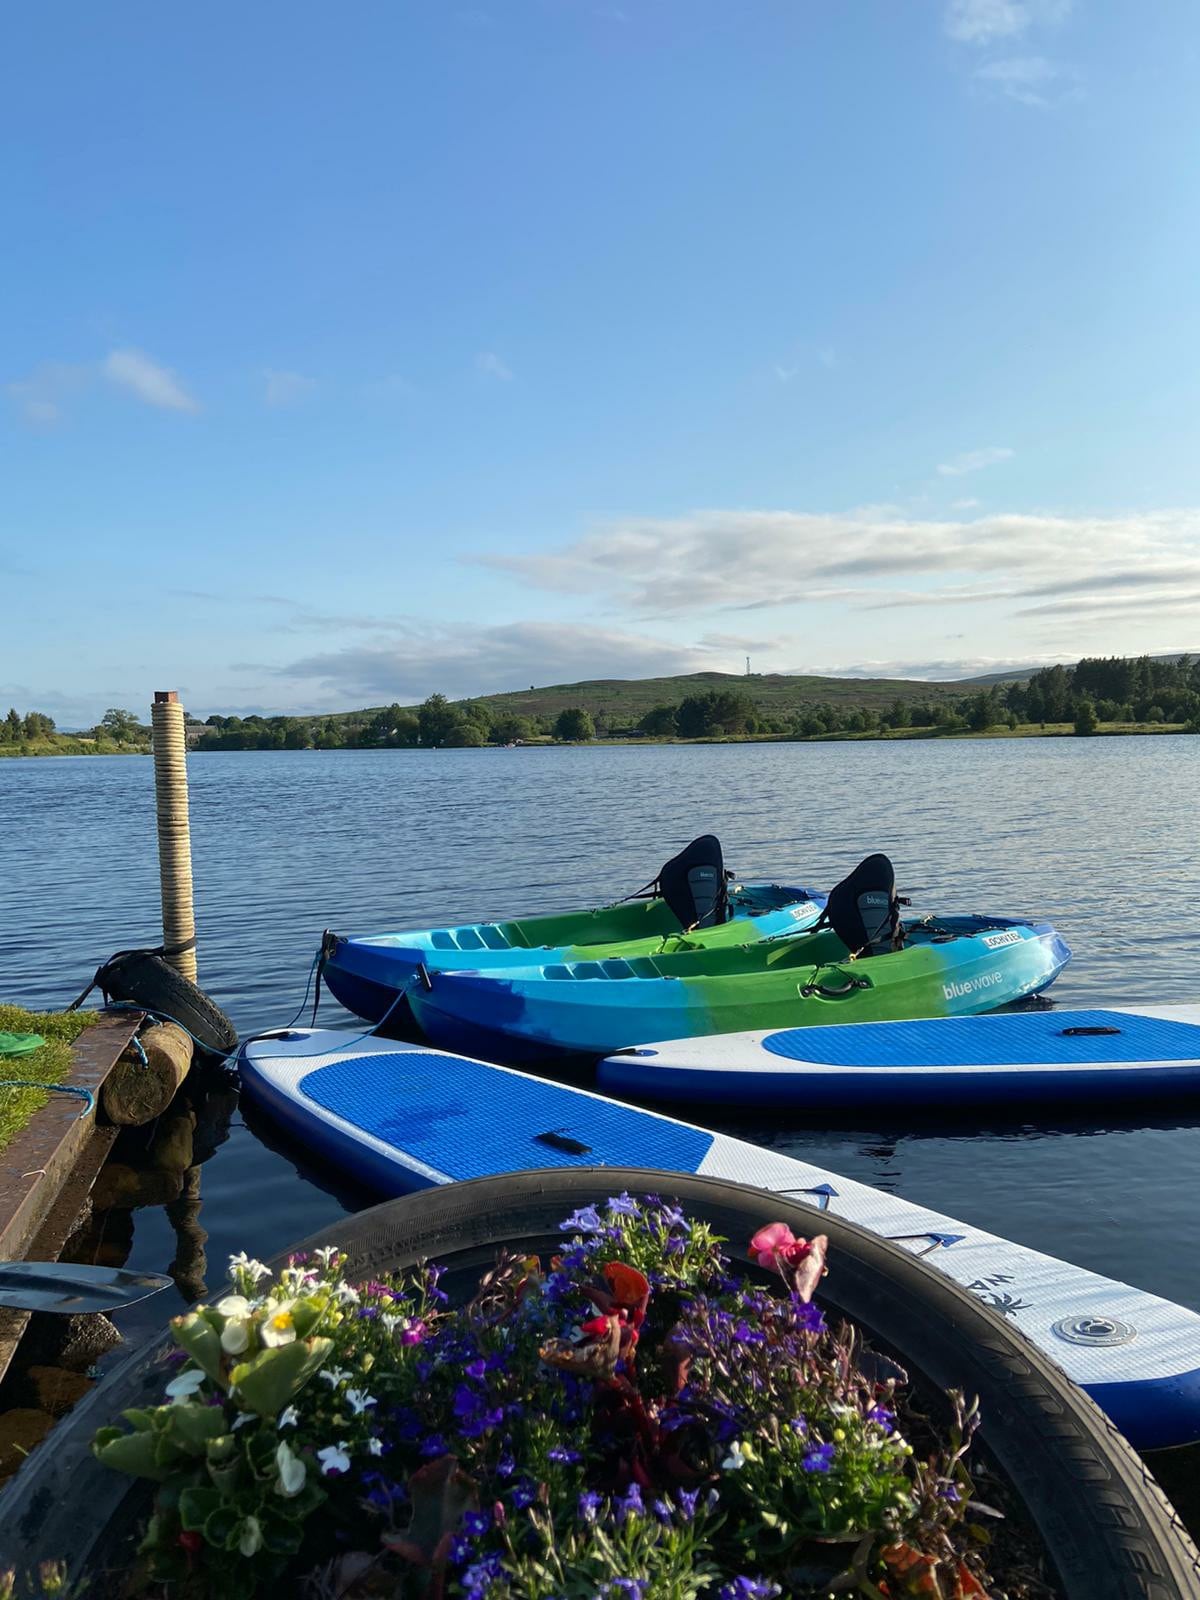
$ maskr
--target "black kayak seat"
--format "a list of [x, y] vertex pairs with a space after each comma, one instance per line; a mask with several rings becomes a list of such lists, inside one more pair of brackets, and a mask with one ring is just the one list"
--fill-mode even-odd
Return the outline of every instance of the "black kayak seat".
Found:
[[881, 852], [867, 857], [844, 879], [831, 890], [826, 907], [816, 926], [830, 926], [851, 952], [863, 957], [888, 953], [899, 947], [899, 902], [895, 890], [895, 873], [890, 859]]
[[657, 883], [659, 893], [684, 930], [715, 926], [727, 920], [730, 915], [722, 847], [716, 836], [708, 834], [694, 840], [662, 867]]

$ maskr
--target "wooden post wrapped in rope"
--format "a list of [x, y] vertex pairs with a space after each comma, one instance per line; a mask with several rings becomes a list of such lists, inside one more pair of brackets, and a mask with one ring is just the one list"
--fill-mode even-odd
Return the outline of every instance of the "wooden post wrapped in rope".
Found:
[[153, 748], [163, 929], [166, 958], [188, 980], [195, 982], [197, 974], [186, 760], [186, 729], [183, 709], [174, 691], [156, 691], [152, 711]]

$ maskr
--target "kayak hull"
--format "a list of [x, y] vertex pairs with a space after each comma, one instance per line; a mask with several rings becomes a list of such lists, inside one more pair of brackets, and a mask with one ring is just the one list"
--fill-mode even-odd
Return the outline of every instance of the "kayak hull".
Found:
[[1023, 924], [997, 917], [941, 918], [934, 933], [915, 927], [905, 950], [852, 963], [832, 932], [817, 933], [767, 945], [642, 960], [550, 964], [495, 973], [438, 973], [410, 992], [411, 1006], [427, 1038], [440, 1048], [521, 1062], [540, 1062], [559, 1056], [597, 1057], [657, 1039], [692, 1039], [753, 1029], [771, 1032], [825, 1024], [971, 1015], [1028, 998], [1050, 986], [1070, 958], [1070, 950], [1050, 924]]
[[577, 1166], [635, 1166], [721, 1177], [801, 1198], [899, 1242], [1004, 1314], [1087, 1391], [1139, 1449], [1161, 1448], [1200, 1441], [1200, 1316], [1182, 1307], [800, 1160], [596, 1094], [437, 1051], [371, 1039], [343, 1044], [336, 1032], [301, 1029], [248, 1043], [240, 1059], [245, 1096], [316, 1157], [384, 1196], [506, 1172]]
[[[390, 1026], [412, 1021], [407, 994], [422, 965], [431, 972], [462, 970], [492, 971], [538, 963], [575, 961], [586, 957], [652, 954], [681, 937], [681, 929], [661, 899], [634, 900], [611, 907], [490, 923], [476, 923], [356, 937], [338, 937], [323, 969], [323, 978], [334, 997], [351, 1012], [373, 1023], [387, 1021]], [[823, 910], [826, 896], [814, 889], [762, 883], [736, 886], [730, 890], [731, 918], [718, 926], [688, 933], [688, 942], [708, 949], [783, 936], [810, 928]]]
[[681, 1039], [637, 1047], [606, 1057], [597, 1066], [597, 1081], [605, 1090], [665, 1102], [685, 1102], [744, 1107], [787, 1107], [801, 1113], [856, 1109], [938, 1112], [984, 1106], [1020, 1108], [1074, 1103], [1089, 1108], [1128, 1102], [1181, 1101], [1200, 1094], [1200, 1006], [1075, 1011], [1045, 1010], [1004, 1015], [877, 1024], [733, 1034], [699, 1040]]

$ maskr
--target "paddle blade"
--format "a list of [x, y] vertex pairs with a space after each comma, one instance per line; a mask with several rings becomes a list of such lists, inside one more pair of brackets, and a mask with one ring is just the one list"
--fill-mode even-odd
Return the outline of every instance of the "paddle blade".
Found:
[[77, 1314], [115, 1310], [138, 1302], [170, 1286], [173, 1280], [166, 1276], [95, 1265], [49, 1262], [2, 1262], [0, 1266], [0, 1306], [21, 1310]]

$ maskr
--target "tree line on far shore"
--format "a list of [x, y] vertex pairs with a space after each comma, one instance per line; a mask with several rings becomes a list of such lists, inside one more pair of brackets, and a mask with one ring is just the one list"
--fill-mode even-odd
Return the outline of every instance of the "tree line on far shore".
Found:
[[[749, 736], [802, 739], [922, 730], [934, 735], [1028, 726], [1072, 726], [1077, 734], [1093, 734], [1101, 724], [1183, 725], [1188, 732], [1200, 732], [1200, 659], [1086, 658], [1073, 667], [1053, 666], [1034, 673], [1025, 681], [985, 685], [969, 695], [907, 699], [897, 696], [891, 705], [807, 703], [783, 710], [762, 708], [745, 691], [732, 687], [691, 694], [636, 715], [570, 706], [549, 717], [506, 712], [483, 700], [452, 701], [436, 693], [416, 708], [395, 704], [376, 711], [334, 716], [210, 716], [203, 726], [188, 718], [195, 750], [386, 748], [440, 748], [614, 739], [714, 739]], [[149, 749], [151, 731], [133, 712], [109, 709], [94, 728], [74, 734], [59, 733], [51, 716], [32, 710], [22, 715], [14, 707], [0, 721], [0, 753], [96, 753]]]
[[134, 713], [116, 708], [108, 710], [93, 728], [69, 734], [58, 732], [53, 717], [32, 709], [23, 716], [14, 708], [10, 708], [6, 716], [0, 719], [0, 754], [20, 754], [26, 749], [37, 752], [51, 746], [55, 752], [66, 754], [149, 748], [151, 729], [140, 722]]
[[553, 716], [529, 716], [500, 711], [482, 700], [451, 701], [436, 693], [415, 709], [395, 704], [369, 714], [320, 717], [209, 717], [196, 749], [448, 748], [545, 742], [587, 742], [612, 738], [699, 739], [754, 735], [798, 739], [920, 729], [947, 734], [1026, 726], [1070, 725], [1081, 735], [1095, 732], [1100, 723], [1183, 725], [1200, 732], [1200, 659], [1086, 658], [1073, 667], [1054, 666], [1040, 670], [1025, 681], [983, 686], [970, 695], [910, 700], [898, 697], [883, 711], [872, 705], [813, 703], [785, 711], [765, 710], [743, 691], [732, 688], [693, 694], [652, 708], [636, 719], [609, 711], [570, 707]]

